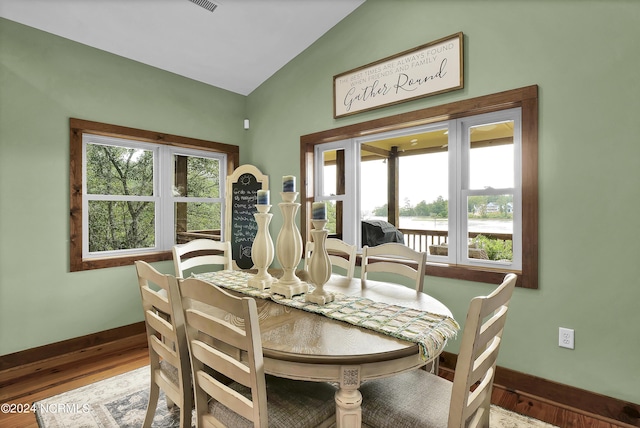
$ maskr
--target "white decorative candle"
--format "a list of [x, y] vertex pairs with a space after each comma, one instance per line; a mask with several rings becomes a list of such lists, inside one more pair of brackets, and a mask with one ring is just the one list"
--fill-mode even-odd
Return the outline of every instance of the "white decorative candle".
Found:
[[297, 177], [290, 175], [286, 176], [283, 176], [283, 192], [295, 192], [296, 190], [296, 186], [295, 182]]
[[317, 220], [326, 220], [327, 218], [326, 207], [326, 203], [324, 202], [313, 202], [312, 205], [312, 219]]
[[270, 194], [269, 190], [258, 190], [257, 193], [257, 204], [260, 205], [269, 205], [270, 201]]

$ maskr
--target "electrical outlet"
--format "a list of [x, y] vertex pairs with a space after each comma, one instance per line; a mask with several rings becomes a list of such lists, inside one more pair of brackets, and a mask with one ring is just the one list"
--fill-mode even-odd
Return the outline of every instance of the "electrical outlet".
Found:
[[559, 329], [559, 346], [570, 349], [575, 349], [574, 344], [574, 331], [575, 330], [561, 327]]

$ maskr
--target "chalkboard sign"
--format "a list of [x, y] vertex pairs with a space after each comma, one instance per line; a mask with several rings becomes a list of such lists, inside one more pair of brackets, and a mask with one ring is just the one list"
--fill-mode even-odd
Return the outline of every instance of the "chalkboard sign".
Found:
[[231, 241], [232, 252], [235, 268], [244, 269], [249, 269], [253, 267], [251, 252], [253, 241], [257, 233], [257, 224], [253, 215], [257, 211], [255, 207], [257, 196], [257, 191], [261, 189], [268, 189], [268, 177], [264, 175], [253, 165], [242, 165], [227, 177], [226, 208], [226, 240]]

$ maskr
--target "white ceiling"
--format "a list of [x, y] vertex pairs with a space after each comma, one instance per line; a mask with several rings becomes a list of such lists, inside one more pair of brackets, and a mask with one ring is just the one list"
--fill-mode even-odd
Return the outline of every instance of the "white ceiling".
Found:
[[212, 13], [188, 0], [0, 0], [0, 16], [62, 37], [246, 96], [366, 0], [210, 0], [219, 6]]

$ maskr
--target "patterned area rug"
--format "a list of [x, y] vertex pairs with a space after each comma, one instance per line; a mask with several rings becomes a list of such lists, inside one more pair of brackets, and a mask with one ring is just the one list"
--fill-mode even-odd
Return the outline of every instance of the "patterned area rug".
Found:
[[[95, 428], [140, 427], [144, 419], [148, 399], [149, 367], [145, 367], [107, 379], [34, 403], [38, 425], [42, 428]], [[540, 421], [517, 414], [496, 406], [491, 407], [491, 428], [523, 428], [527, 427], [552, 428], [553, 426]], [[152, 427], [171, 428], [179, 426], [178, 408], [167, 410], [164, 394], [161, 392]]]

